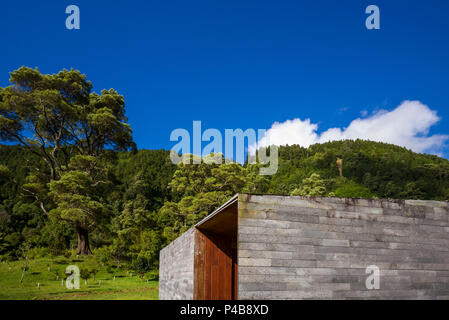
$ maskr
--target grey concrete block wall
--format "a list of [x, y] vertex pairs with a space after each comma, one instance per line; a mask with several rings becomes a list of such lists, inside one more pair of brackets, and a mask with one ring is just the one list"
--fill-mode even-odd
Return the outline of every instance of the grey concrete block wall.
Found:
[[[238, 240], [238, 299], [427, 299], [449, 299], [449, 206], [447, 202], [412, 200], [378, 200], [356, 199], [239, 195]], [[367, 290], [365, 283], [367, 277], [366, 268], [371, 265], [380, 267], [380, 290]]]
[[161, 250], [160, 255], [159, 282], [159, 300], [178, 300], [193, 299], [194, 262], [194, 229], [192, 228]]

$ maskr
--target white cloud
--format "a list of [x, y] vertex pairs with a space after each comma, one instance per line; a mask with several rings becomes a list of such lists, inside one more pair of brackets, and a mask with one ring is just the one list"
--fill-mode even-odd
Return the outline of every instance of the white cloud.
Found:
[[[390, 143], [408, 148], [416, 152], [436, 153], [440, 153], [449, 137], [448, 135], [429, 135], [429, 129], [440, 120], [436, 112], [432, 110], [427, 106], [418, 101], [405, 101], [395, 109], [391, 111], [381, 110], [367, 117], [354, 119], [347, 128], [331, 128], [321, 133], [317, 132], [318, 128], [317, 124], [311, 123], [310, 119], [302, 120], [297, 118], [292, 120], [288, 120], [282, 123], [276, 122], [273, 125], [259, 141], [259, 147], [263, 147], [271, 144], [278, 145], [291, 145], [296, 144], [306, 147], [315, 143], [321, 143], [329, 141], [349, 139], [362, 139], [374, 141]], [[256, 150], [256, 145], [252, 145], [249, 149], [252, 153]]]

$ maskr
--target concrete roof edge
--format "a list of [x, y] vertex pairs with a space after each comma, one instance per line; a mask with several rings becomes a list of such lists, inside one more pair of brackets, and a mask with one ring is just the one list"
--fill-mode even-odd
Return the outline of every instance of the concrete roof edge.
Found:
[[239, 194], [235, 194], [234, 196], [218, 208], [216, 209], [210, 214], [201, 220], [201, 221], [194, 225], [195, 229], [196, 228], [200, 226], [207, 221], [211, 219], [225, 209], [234, 203], [238, 201]]
[[399, 202], [420, 203], [418, 202], [437, 203], [435, 202], [449, 204], [449, 200], [442, 200], [420, 199], [408, 199], [386, 198], [367, 198], [345, 197], [337, 197], [315, 196], [294, 196], [283, 194], [271, 194], [265, 193], [261, 194], [257, 193], [240, 193], [240, 195], [257, 196], [261, 196], [284, 197], [296, 198], [309, 199], [328, 199], [345, 200], [349, 199], [356, 200], [379, 201], [395, 202]]

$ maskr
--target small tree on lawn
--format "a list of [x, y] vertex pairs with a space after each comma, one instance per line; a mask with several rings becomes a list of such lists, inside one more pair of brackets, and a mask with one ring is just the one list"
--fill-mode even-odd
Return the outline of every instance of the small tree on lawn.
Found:
[[111, 265], [107, 265], [106, 268], [107, 273], [110, 274], [114, 274], [116, 270], [116, 267]]
[[20, 283], [22, 283], [26, 272], [28, 271], [29, 267], [29, 262], [28, 258], [29, 252], [31, 246], [28, 242], [24, 242], [21, 246], [20, 248], [22, 257], [24, 259], [23, 262], [23, 269], [22, 274], [20, 279]]
[[61, 280], [62, 279], [64, 278], [62, 270], [56, 268], [52, 270], [52, 272], [55, 276], [56, 280], [59, 280], [61, 276]]
[[142, 281], [144, 274], [149, 270], [149, 263], [147, 258], [139, 255], [133, 264], [133, 267], [135, 271], [139, 276], [139, 277]]
[[92, 274], [93, 278], [94, 282], [95, 281], [95, 277], [98, 272], [98, 270], [94, 268], [90, 270], [90, 274]]
[[80, 277], [85, 280], [85, 285], [87, 285], [87, 281], [90, 277], [90, 271], [86, 268], [82, 268], [80, 271]]

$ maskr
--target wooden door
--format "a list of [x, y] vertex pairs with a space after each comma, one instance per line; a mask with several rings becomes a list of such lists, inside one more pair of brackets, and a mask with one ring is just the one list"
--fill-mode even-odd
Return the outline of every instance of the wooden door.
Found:
[[194, 283], [194, 299], [203, 300], [231, 300], [236, 298], [236, 275], [237, 265], [235, 260], [236, 254], [236, 249], [232, 239], [227, 237], [206, 233], [196, 230], [195, 241], [195, 255], [194, 272], [195, 276]]

